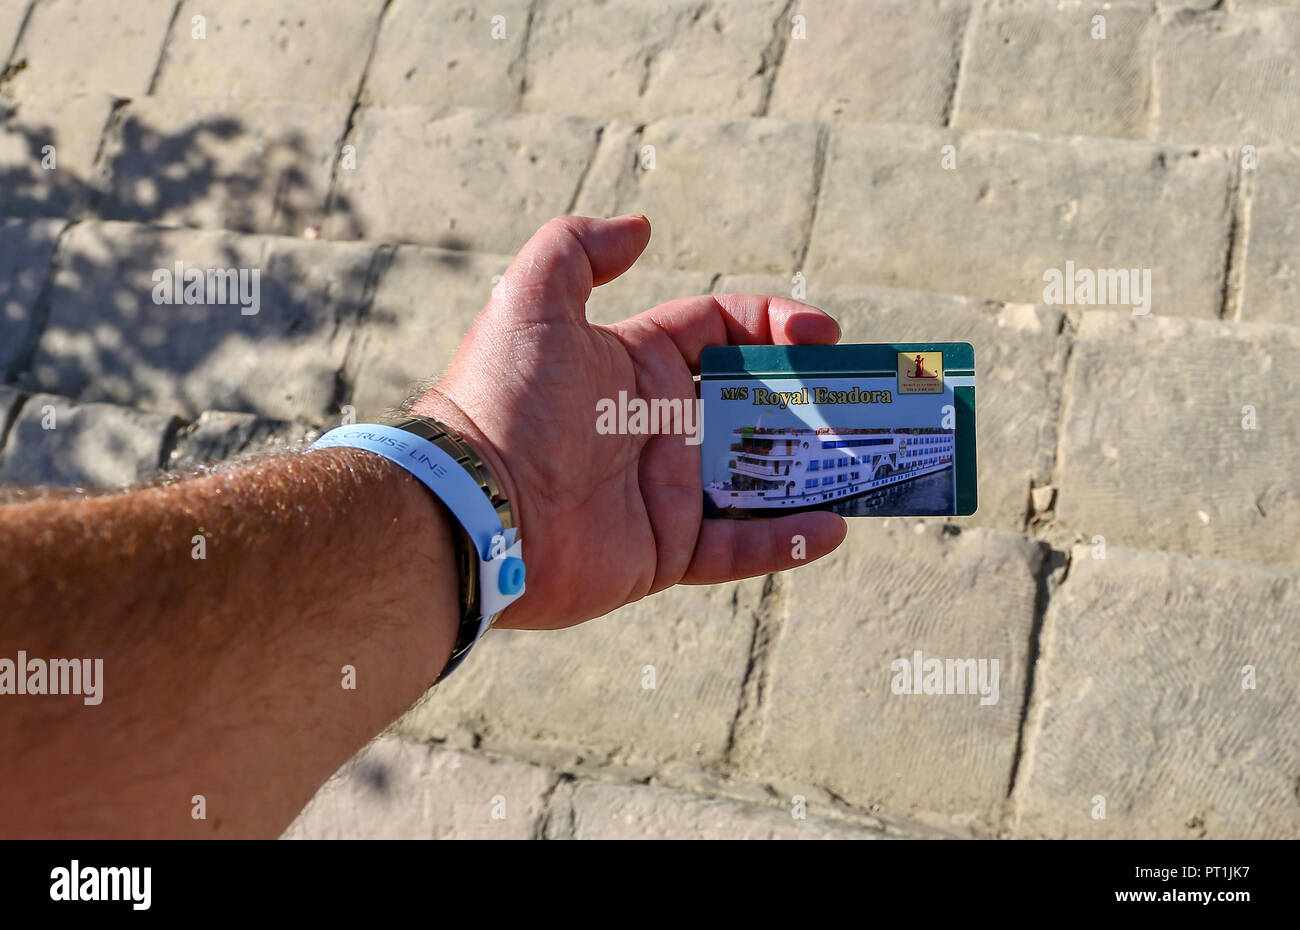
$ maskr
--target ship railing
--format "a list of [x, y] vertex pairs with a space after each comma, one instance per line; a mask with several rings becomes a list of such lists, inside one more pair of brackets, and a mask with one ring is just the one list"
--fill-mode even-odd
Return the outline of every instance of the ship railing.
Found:
[[778, 471], [774, 468], [760, 466], [745, 462], [732, 459], [728, 464], [728, 468], [738, 473], [753, 476], [779, 478], [788, 476], [787, 472]]

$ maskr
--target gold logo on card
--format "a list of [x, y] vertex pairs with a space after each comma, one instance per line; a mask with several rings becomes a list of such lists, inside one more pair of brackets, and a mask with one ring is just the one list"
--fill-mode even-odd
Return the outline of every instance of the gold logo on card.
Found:
[[943, 364], [942, 351], [898, 353], [898, 394], [909, 394], [943, 393]]

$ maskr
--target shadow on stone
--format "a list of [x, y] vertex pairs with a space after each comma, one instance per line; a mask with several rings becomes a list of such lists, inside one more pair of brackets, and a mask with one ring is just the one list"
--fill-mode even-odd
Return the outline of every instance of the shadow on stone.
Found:
[[344, 363], [359, 320], [382, 327], [366, 306], [381, 265], [378, 246], [361, 242], [329, 242], [318, 239], [326, 211], [350, 213], [346, 198], [329, 201], [330, 173], [337, 140], [278, 126], [274, 114], [251, 109], [258, 126], [226, 113], [181, 120], [163, 104], [140, 104], [162, 113], [151, 121], [133, 113], [135, 104], [113, 106], [93, 161], [41, 164], [74, 148], [66, 127], [24, 118], [16, 103], [0, 103], [0, 224], [0, 380], [28, 392], [48, 392], [84, 402], [102, 401], [192, 419], [209, 408], [319, 424], [334, 420], [347, 397]]

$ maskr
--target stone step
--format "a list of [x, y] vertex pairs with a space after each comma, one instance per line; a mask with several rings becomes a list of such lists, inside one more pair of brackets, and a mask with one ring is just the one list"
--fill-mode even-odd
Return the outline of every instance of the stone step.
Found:
[[170, 440], [179, 425], [171, 416], [105, 403], [79, 403], [63, 397], [45, 394], [25, 395], [8, 387], [0, 391], [0, 485], [96, 488], [117, 488], [160, 474]]
[[[493, 685], [506, 669], [497, 659], [473, 671], [487, 688], [444, 687], [427, 698], [444, 715], [471, 720], [490, 748], [555, 767], [490, 760], [383, 737], [327, 785], [287, 835], [387, 835], [409, 820], [409, 809], [442, 811], [436, 820], [460, 833], [576, 827], [576, 835], [728, 835], [742, 824], [792, 837], [811, 827], [878, 835], [834, 820], [843, 805], [918, 835], [924, 825], [989, 835], [1000, 830], [1019, 837], [1289, 837], [1300, 828], [1292, 799], [1300, 742], [1285, 723], [1300, 677], [1298, 575], [1230, 562], [1085, 546], [1074, 549], [1068, 574], [1049, 596], [1026, 731], [1017, 737], [1035, 587], [1033, 545], [992, 533], [952, 537], [892, 521], [883, 534], [856, 533], [840, 554], [782, 577], [783, 618], [759, 661], [766, 699], [756, 715], [762, 738], [749, 744], [729, 791], [744, 793], [747, 779], [771, 796], [807, 797], [809, 821], [790, 823], [789, 809], [758, 808], [694, 793], [580, 779], [551, 794], [544, 815], [535, 801], [555, 788], [553, 771], [610, 771], [606, 728], [625, 711], [605, 703], [644, 680], [643, 670], [627, 668], [621, 682], [606, 650], [585, 654], [582, 631], [612, 623], [616, 617], [566, 633], [583, 661], [550, 671], [562, 653], [525, 656], [542, 638], [519, 648], [514, 686]], [[920, 650], [926, 659], [1000, 659], [998, 701], [982, 705], [977, 694], [895, 692], [893, 663]], [[657, 690], [691, 693], [681, 665], [716, 665], [717, 656], [692, 640], [673, 662], [658, 666]], [[643, 720], [623, 731], [630, 751], [662, 751], [661, 724]], [[632, 662], [660, 657], [629, 607], [617, 618], [620, 638], [645, 644]], [[552, 709], [546, 720], [511, 722], [535, 690]], [[607, 675], [609, 690], [593, 701], [573, 671]], [[547, 724], [573, 717], [598, 732], [591, 742]], [[529, 635], [497, 632], [479, 648], [499, 655], [513, 651], [504, 641]], [[1000, 807], [1013, 767], [1017, 775], [1010, 820], [998, 827]], [[672, 762], [659, 766], [660, 778], [692, 784]], [[505, 798], [505, 823], [479, 823]], [[434, 807], [413, 800], [441, 784]], [[697, 629], [711, 629], [715, 615], [696, 618]], [[996, 623], [1013, 604], [1014, 625]], [[716, 782], [695, 785], [716, 795]]]
[[[1064, 300], [1164, 315], [1297, 323], [1295, 205], [1300, 156], [1282, 147], [1261, 148], [1247, 161], [1234, 148], [1196, 148], [1149, 142], [900, 125], [828, 124], [768, 119], [675, 118], [643, 124], [457, 108], [359, 108], [349, 119], [346, 105], [145, 98], [116, 106], [106, 98], [77, 98], [75, 103], [20, 104], [0, 131], [0, 216], [71, 216], [351, 240], [432, 245], [462, 251], [511, 254], [547, 219], [570, 211], [598, 215], [644, 211], [656, 227], [643, 263], [669, 269], [794, 275], [836, 283], [867, 283], [932, 292], [976, 294], [1017, 304]], [[1091, 274], [1138, 268], [1133, 291], [1112, 281], [1095, 293], [1048, 293], [1049, 275], [1065, 273], [1068, 263]], [[54, 145], [58, 169], [42, 168], [45, 146]], [[410, 171], [412, 151], [434, 170]]]
[[1298, 568], [1300, 564], [1295, 528], [1300, 525], [1300, 411], [1293, 398], [1300, 361], [1300, 329], [1266, 324], [1221, 324], [1168, 318], [1133, 320], [1109, 313], [1083, 314], [1068, 365], [1056, 468], [1059, 488], [1058, 523], [1088, 540], [1099, 536], [1109, 543]]
[[1089, 4], [987, 0], [972, 13], [951, 112], [951, 125], [967, 128], [1023, 129], [1049, 133], [1147, 139], [1195, 145], [1214, 144], [1236, 147], [1295, 143], [1300, 136], [1300, 80], [1292, 66], [1300, 47], [1300, 3], [1238, 3], [1232, 12], [1187, 8], [1214, 6], [1209, 0], [1194, 4], [1161, 4], [1157, 12], [1150, 3]]
[[[547, 838], [604, 839], [708, 839], [712, 838], [801, 840], [806, 839], [866, 840], [901, 838], [906, 834], [885, 832], [809, 812], [808, 798], [793, 796], [785, 809], [689, 792], [642, 785], [631, 785], [582, 780], [568, 786], [550, 823], [560, 828], [547, 834]], [[824, 811], [830, 806], [813, 804], [811, 809]]]
[[449, 751], [382, 735], [346, 764], [318, 793], [285, 833], [284, 839], [778, 839], [882, 839], [900, 835], [863, 827], [796, 800], [787, 809], [647, 785], [624, 785], [584, 779], [562, 779], [561, 773], [539, 766], [467, 752]]
[[[190, 419], [209, 408], [254, 412], [273, 418], [319, 422], [338, 414], [338, 378], [367, 295], [378, 247], [364, 243], [333, 243], [205, 230], [171, 229], [128, 223], [86, 222], [68, 227], [55, 251], [40, 300], [21, 299], [7, 308], [4, 343], [34, 346], [29, 361], [7, 375], [27, 388], [78, 398], [144, 407]], [[185, 303], [184, 276], [187, 269], [201, 269], [208, 284], [223, 286], [190, 295], [201, 304]], [[206, 269], [231, 269], [233, 276], [207, 276]]]
[[1257, 146], [1300, 142], [1300, 87], [1290, 65], [1300, 48], [1300, 5], [1293, 0], [1237, 0], [1230, 11], [1211, 10], [1212, 0], [1121, 0], [1101, 6], [1046, 0], [724, 0], [703, 7], [694, 0], [628, 0], [595, 6], [582, 0], [506, 0], [489, 10], [411, 0], [374, 0], [326, 7], [309, 0], [287, 0], [270, 7], [252, 0], [232, 0], [215, 8], [198, 0], [126, 0], [112, 5], [43, 0], [7, 0], [0, 21], [0, 50], [16, 68], [4, 86], [18, 100], [32, 93], [101, 91], [121, 98], [202, 96], [218, 91], [234, 96], [382, 106], [472, 106], [532, 113], [572, 113], [644, 121], [692, 115], [731, 119], [757, 116], [867, 123], [898, 122], [1160, 140], [1195, 145]]
[[[1048, 566], [1046, 546], [1022, 536], [894, 519], [852, 522], [847, 542], [825, 559], [782, 574], [779, 607], [766, 633], [759, 683], [763, 698], [753, 716], [752, 732], [736, 754], [736, 764], [750, 776], [792, 791], [818, 785], [856, 808], [987, 836], [997, 833], [1018, 747], [1020, 714], [1025, 698], [1039, 583]], [[963, 693], [954, 675], [950, 693], [923, 693], [924, 680], [903, 677], [902, 665], [919, 668], [934, 659], [970, 661]]]
[[549, 800], [561, 776], [543, 767], [467, 753], [441, 750], [381, 735], [341, 768], [319, 791], [285, 832], [283, 839], [533, 839], [541, 834]]
[[1238, 839], [1295, 838], [1300, 834], [1300, 807], [1296, 803], [1296, 772], [1300, 770], [1300, 734], [1293, 725], [1300, 687], [1300, 574], [1238, 563], [1082, 545], [1074, 550], [1068, 577], [1051, 596], [1041, 636], [1041, 651], [1025, 736], [1026, 748], [1014, 796], [1014, 834], [1025, 837]]
[[[469, 674], [449, 680], [397, 725], [404, 737], [484, 749], [571, 772], [695, 785], [762, 785], [772, 796], [833, 800], [887, 823], [917, 824], [965, 835], [1182, 835], [1182, 822], [1203, 814], [1214, 836], [1257, 835], [1271, 816], [1270, 835], [1293, 835], [1297, 825], [1290, 803], [1298, 741], [1275, 730], [1297, 697], [1296, 570], [1114, 548], [1097, 561], [1090, 546], [1074, 550], [1071, 572], [1058, 584], [1063, 555], [1018, 535], [893, 520], [853, 524], [846, 545], [824, 560], [786, 573], [760, 592], [753, 581], [703, 590], [673, 589], [580, 627], [545, 637], [499, 630], [482, 642]], [[903, 669], [933, 660], [945, 671], [938, 688], [899, 679]], [[1258, 667], [1259, 689], [1233, 699], [1247, 663]], [[1096, 793], [1111, 799], [1110, 822], [1094, 824], [1089, 812]], [[1020, 729], [1024, 702], [1032, 695], [1039, 716], [1028, 730]], [[1162, 757], [1153, 782], [1142, 777], [1154, 753]], [[1050, 604], [1037, 663], [1041, 605]], [[1218, 674], [1220, 686], [1207, 693], [1202, 671]], [[970, 675], [969, 682], [947, 674], [949, 664]], [[1017, 787], [1014, 811], [1004, 804], [1011, 787]]]
[[188, 424], [169, 415], [108, 403], [81, 402], [50, 394], [26, 394], [11, 387], [0, 386], [0, 486], [63, 488], [119, 488], [153, 479], [169, 472], [175, 474], [210, 470], [247, 461], [254, 457], [303, 450], [321, 431], [308, 424], [273, 420], [253, 414], [208, 410]]

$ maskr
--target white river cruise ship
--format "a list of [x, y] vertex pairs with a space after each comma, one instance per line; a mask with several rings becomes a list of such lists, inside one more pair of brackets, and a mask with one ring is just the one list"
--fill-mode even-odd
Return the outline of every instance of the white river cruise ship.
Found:
[[953, 467], [954, 432], [935, 429], [868, 429], [796, 428], [772, 429], [759, 427], [734, 429], [728, 464], [729, 480], [711, 482], [704, 489], [711, 503], [719, 510], [755, 511], [790, 510], [818, 507], [868, 494]]

